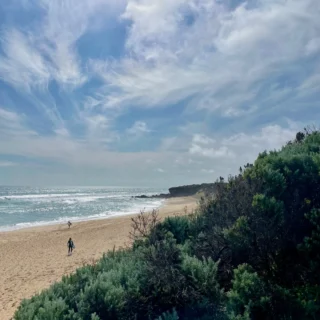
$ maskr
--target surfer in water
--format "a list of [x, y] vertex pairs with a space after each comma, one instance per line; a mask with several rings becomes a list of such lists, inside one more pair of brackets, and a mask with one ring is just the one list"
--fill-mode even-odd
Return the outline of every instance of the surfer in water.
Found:
[[67, 243], [68, 249], [68, 255], [71, 255], [74, 248], [75, 248], [73, 240], [70, 238], [69, 239]]

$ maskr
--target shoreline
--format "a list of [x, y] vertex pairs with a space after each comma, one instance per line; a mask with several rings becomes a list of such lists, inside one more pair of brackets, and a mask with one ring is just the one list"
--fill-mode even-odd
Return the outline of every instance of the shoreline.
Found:
[[[66, 218], [64, 221], [40, 221], [38, 225], [37, 222], [27, 222], [23, 224], [33, 224], [35, 225], [23, 226], [17, 226], [19, 225], [11, 226], [6, 226], [0, 227], [0, 235], [3, 233], [21, 231], [21, 230], [37, 228], [54, 227], [52, 226], [66, 225], [69, 220], [72, 224], [77, 223], [81, 223], [115, 218], [120, 217], [124, 217], [138, 214], [132, 211], [128, 212], [123, 212], [119, 211], [119, 213], [115, 213], [108, 215], [91, 217], [89, 216], [81, 218], [75, 217]], [[162, 207], [166, 205], [166, 201], [170, 199], [157, 200], [162, 202], [160, 205], [153, 208], [149, 208], [146, 212], [150, 212], [153, 210], [158, 210]], [[187, 197], [179, 197], [182, 198], [189, 198]]]
[[[12, 231], [0, 232], [0, 259], [1, 263], [0, 274], [0, 310], [1, 320], [7, 320], [11, 318], [22, 299], [30, 297], [60, 280], [62, 276], [72, 273], [78, 268], [86, 264], [92, 264], [109, 250], [122, 248], [130, 245], [129, 233], [131, 229], [131, 218], [139, 213], [112, 216], [101, 219], [73, 223], [69, 230], [67, 224], [57, 224], [46, 226], [35, 226]], [[185, 207], [190, 214], [197, 206], [199, 200], [194, 197], [183, 197], [165, 200], [157, 210], [161, 220], [168, 216], [185, 215]], [[76, 248], [72, 256], [67, 257], [67, 241], [70, 236], [74, 240]]]

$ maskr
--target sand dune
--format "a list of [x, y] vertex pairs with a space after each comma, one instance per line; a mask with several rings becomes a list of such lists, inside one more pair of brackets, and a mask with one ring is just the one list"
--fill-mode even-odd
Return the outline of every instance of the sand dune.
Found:
[[[129, 234], [132, 216], [124, 216], [94, 221], [75, 223], [70, 230], [66, 225], [59, 225], [24, 229], [17, 231], [0, 233], [0, 320], [10, 319], [22, 299], [27, 298], [56, 282], [60, 280], [63, 275], [71, 273], [77, 268], [83, 265], [88, 264], [101, 257], [103, 253], [114, 247], [119, 248], [130, 244]], [[167, 216], [184, 214], [184, 208], [187, 207], [188, 212], [194, 209], [197, 203], [197, 199], [189, 198], [178, 198], [167, 200], [164, 206], [159, 209], [160, 218]], [[76, 247], [73, 256], [67, 256], [67, 242], [69, 237], [73, 237]]]

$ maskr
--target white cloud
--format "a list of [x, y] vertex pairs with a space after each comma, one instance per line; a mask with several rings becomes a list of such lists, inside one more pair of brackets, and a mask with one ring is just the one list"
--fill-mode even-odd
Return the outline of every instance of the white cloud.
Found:
[[1, 138], [0, 140], [5, 140], [8, 136], [11, 137], [18, 137], [26, 135], [30, 135], [31, 136], [35, 134], [36, 133], [31, 130], [29, 130], [24, 127], [24, 123], [25, 119], [24, 115], [19, 115], [16, 113], [3, 108], [0, 105], [0, 130]]
[[4, 52], [3, 56], [0, 55], [0, 79], [8, 82], [15, 86], [23, 87], [29, 90], [31, 86], [40, 87], [42, 88], [47, 86], [50, 79], [50, 72], [46, 63], [40, 52], [35, 47], [35, 40], [30, 35], [26, 35], [17, 30], [8, 30], [4, 32], [1, 38], [2, 48]]
[[206, 145], [212, 143], [216, 142], [215, 141], [215, 140], [208, 137], [204, 135], [200, 134], [195, 134], [193, 137], [193, 143], [203, 144]]
[[87, 123], [88, 129], [90, 132], [94, 132], [107, 129], [109, 127], [110, 123], [110, 122], [106, 116], [99, 114], [95, 114], [97, 115], [85, 116], [85, 120]]
[[[150, 184], [163, 182], [163, 185], [182, 183], [198, 183], [206, 181], [214, 181], [217, 176], [225, 176], [236, 173], [238, 168], [245, 163], [254, 161], [258, 153], [268, 149], [278, 148], [289, 140], [294, 138], [297, 131], [302, 125], [292, 122], [286, 127], [281, 127], [277, 125], [269, 125], [254, 133], [240, 133], [223, 138], [215, 135], [216, 141], [206, 135], [202, 135], [207, 144], [195, 144], [191, 138], [186, 146], [190, 148], [190, 152], [180, 149], [167, 151], [145, 152], [123, 152], [111, 151], [86, 139], [75, 139], [67, 132], [59, 129], [54, 136], [41, 136], [28, 129], [24, 121], [24, 116], [4, 109], [0, 109], [0, 127], [2, 139], [0, 139], [0, 149], [2, 155], [8, 155], [26, 157], [30, 160], [35, 159], [40, 162], [47, 162], [55, 164], [43, 168], [37, 173], [37, 166], [32, 169], [35, 176], [50, 168], [50, 172], [61, 165], [69, 176], [72, 170], [74, 179], [79, 176], [84, 176], [89, 181], [103, 181], [103, 176], [107, 184], [111, 181], [121, 181], [125, 178], [132, 182], [143, 181]], [[182, 137], [183, 144], [189, 138]], [[59, 181], [66, 181], [62, 176]], [[53, 174], [51, 181], [55, 179]], [[29, 178], [30, 184], [33, 178]], [[179, 144], [179, 137], [176, 142]], [[8, 126], [4, 127], [5, 122]]]
[[[301, 97], [307, 97], [313, 93], [317, 93], [319, 92], [320, 84], [320, 76], [319, 71], [318, 73], [310, 76], [311, 77], [306, 78], [304, 82], [302, 83], [298, 89], [298, 95]], [[320, 72], [320, 67], [319, 70]]]
[[16, 166], [17, 164], [13, 162], [7, 161], [0, 161], [0, 167], [9, 167]]
[[144, 134], [150, 132], [146, 123], [142, 121], [136, 121], [131, 128], [127, 129], [127, 133], [131, 135], [137, 135]]
[[[165, 158], [166, 154], [160, 155], [156, 153], [148, 152], [135, 153], [133, 152], [122, 153], [114, 151], [110, 151], [100, 143], [108, 142], [109, 135], [103, 139], [96, 141], [90, 138], [84, 139], [78, 139], [73, 137], [64, 129], [59, 129], [52, 135], [42, 136], [31, 130], [27, 126], [24, 122], [24, 116], [16, 113], [0, 108], [0, 131], [2, 139], [0, 139], [0, 149], [2, 155], [10, 155], [26, 157], [33, 159], [42, 159], [69, 166], [75, 166], [83, 168], [93, 167], [102, 168], [110, 168], [114, 167], [129, 168], [140, 167], [142, 162], [148, 159], [155, 166]], [[90, 119], [92, 128], [100, 128], [108, 125], [107, 119], [103, 117], [98, 116]]]
[[320, 50], [320, 37], [316, 38], [312, 38], [307, 44], [306, 47], [306, 54], [309, 55], [317, 54]]
[[0, 120], [2, 125], [12, 126], [16, 126], [20, 121], [20, 117], [15, 113], [11, 111], [7, 110], [3, 108], [0, 108]]
[[[30, 91], [32, 88], [44, 90], [48, 87], [50, 81], [55, 80], [61, 85], [76, 87], [84, 83], [86, 78], [82, 73], [79, 63], [79, 59], [73, 49], [73, 43], [76, 39], [70, 37], [65, 39], [61, 39], [56, 35], [49, 39], [49, 35], [44, 34], [48, 31], [44, 25], [39, 26], [43, 31], [41, 38], [38, 33], [34, 34], [13, 29], [5, 31], [1, 41], [4, 54], [1, 58], [0, 67], [0, 78], [4, 81], [8, 82], [15, 87], [24, 89]], [[61, 29], [61, 35], [65, 34]]]
[[[198, 134], [194, 134], [192, 140], [191, 145], [189, 149], [189, 153], [193, 155], [197, 155], [212, 158], [231, 158], [235, 156], [234, 153], [225, 146], [222, 146], [216, 147], [216, 142], [215, 140], [204, 135]], [[214, 147], [207, 146], [210, 145]]]
[[252, 134], [241, 133], [220, 139], [218, 142], [213, 142], [209, 145], [202, 145], [192, 140], [190, 145], [189, 152], [191, 155], [203, 157], [224, 159], [226, 165], [233, 163], [240, 163], [244, 161], [248, 162], [252, 161], [257, 157], [258, 153], [267, 150], [273, 150], [278, 149], [290, 140], [294, 139], [296, 132], [303, 127], [294, 122], [289, 122], [289, 125], [286, 129], [278, 125], [271, 125], [261, 128], [260, 132]]
[[113, 129], [112, 125], [113, 117], [108, 117], [102, 114], [96, 114], [85, 112], [81, 114], [81, 119], [86, 127], [86, 131], [85, 140], [92, 145], [100, 146], [102, 148], [106, 148], [111, 142], [119, 141], [120, 137], [118, 133]]
[[192, 144], [189, 150], [190, 154], [195, 155], [197, 155], [212, 158], [232, 158], [236, 155], [225, 146], [223, 146], [216, 148], [210, 148], [202, 147], [201, 145], [193, 144]]
[[71, 136], [70, 135], [67, 129], [65, 128], [58, 128], [60, 129], [56, 129], [55, 132], [58, 136], [67, 137]]
[[270, 125], [262, 128], [260, 133], [250, 135], [242, 133], [223, 139], [222, 144], [223, 144], [230, 148], [235, 148], [237, 151], [241, 151], [238, 149], [246, 150], [251, 149], [255, 152], [263, 147], [264, 149], [269, 150], [273, 150], [279, 148], [287, 142], [295, 137], [295, 134], [298, 130], [298, 126], [292, 123], [292, 126], [288, 128], [283, 128], [278, 125]]
[[[180, 153], [180, 156], [175, 159], [174, 162], [174, 166], [177, 167], [194, 167], [194, 168], [198, 167], [202, 165], [202, 161], [200, 161], [197, 159], [190, 159], [192, 158], [188, 157], [188, 154], [184, 153]], [[176, 150], [176, 152], [179, 152], [179, 150]]]
[[[65, 167], [77, 167], [81, 173], [90, 168], [102, 168], [111, 174], [118, 169], [124, 177], [143, 176], [145, 167], [157, 178], [193, 179], [202, 171], [201, 180], [208, 174], [227, 175], [244, 163], [252, 162], [260, 151], [277, 148], [294, 137], [298, 126], [289, 124], [285, 128], [276, 124], [238, 130], [237, 126], [226, 128], [220, 122], [216, 129], [209, 126], [210, 120], [199, 121], [206, 112], [218, 112], [227, 117], [239, 117], [250, 114], [253, 123], [258, 111], [280, 113], [280, 102], [284, 110], [302, 111], [303, 101], [319, 95], [320, 81], [319, 36], [317, 31], [320, 27], [320, 2], [316, 0], [248, 0], [235, 9], [228, 6], [229, 1], [199, 0], [79, 0], [24, 0], [30, 8], [41, 7], [41, 17], [20, 30], [11, 25], [1, 30], [0, 79], [19, 89], [22, 98], [35, 108], [25, 115], [16, 113], [6, 108], [0, 109], [0, 150], [3, 155], [14, 155], [61, 164]], [[89, 59], [81, 57], [77, 47], [82, 36], [109, 24], [111, 13], [116, 11], [128, 23], [125, 53], [117, 60]], [[186, 117], [199, 122], [167, 128], [166, 123], [160, 127], [162, 119], [135, 122], [123, 132], [118, 132], [114, 120], [120, 114], [133, 107], [173, 106], [188, 97], [184, 102], [185, 113], [179, 115], [179, 123], [185, 123]], [[116, 152], [117, 148], [122, 149], [120, 136], [130, 141], [130, 150], [135, 150], [129, 135], [136, 137], [152, 132], [150, 128], [163, 128], [151, 137], [162, 142], [153, 146], [154, 152]], [[59, 98], [55, 99], [47, 89], [51, 82], [58, 84]], [[37, 128], [47, 129], [46, 123], [37, 122], [41, 117], [51, 121], [45, 136], [41, 136]], [[71, 90], [80, 87], [97, 74], [102, 82], [94, 81], [80, 90]], [[192, 117], [192, 113], [200, 110], [199, 117]], [[82, 97], [89, 92], [94, 92], [93, 96]], [[313, 99], [306, 107], [316, 105]], [[108, 44], [107, 37], [102, 44]], [[166, 117], [171, 117], [166, 109]], [[213, 119], [216, 124], [218, 117]]]
[[215, 170], [211, 169], [201, 169], [201, 172], [207, 174], [214, 174], [215, 172]]
[[43, 0], [38, 1], [28, 0], [24, 2], [26, 9], [32, 9], [36, 8], [42, 10], [41, 20], [37, 20], [30, 26], [26, 25], [23, 32], [13, 28], [5, 30], [1, 38], [1, 42], [4, 54], [0, 58], [0, 79], [8, 82], [16, 87], [30, 90], [30, 88], [46, 88], [50, 80], [56, 80], [61, 86], [73, 88], [80, 86], [87, 80], [87, 76], [83, 68], [82, 63], [76, 49], [76, 43], [84, 33], [88, 32], [94, 26], [96, 22], [102, 19], [107, 19], [109, 15], [113, 14], [122, 8], [124, 4], [123, 0], [119, 1], [87, 0], [80, 1], [72, 0], [55, 0], [57, 1]]
[[85, 33], [88, 28], [88, 24], [92, 15], [98, 12], [102, 5], [102, 1], [96, 0], [90, 1], [59, 0], [55, 1], [41, 0], [41, 4], [46, 14], [40, 26], [43, 28], [42, 38], [39, 39], [39, 51], [45, 56], [47, 56], [51, 67], [51, 75], [55, 80], [64, 85], [69, 85], [72, 87], [76, 87], [82, 84], [86, 81], [86, 77], [81, 68], [80, 58], [76, 52], [75, 47], [76, 41]]
[[[40, 14], [35, 14], [32, 23], [24, 25], [22, 30], [13, 25], [3, 27], [0, 37], [0, 80], [6, 82], [19, 91], [20, 96], [28, 106], [27, 112], [31, 123], [35, 123], [33, 118], [42, 119], [43, 122], [48, 123], [47, 129], [58, 136], [68, 136], [72, 142], [71, 136], [80, 136], [79, 129], [72, 133], [74, 127], [83, 129], [84, 133], [81, 133], [81, 139], [87, 139], [93, 144], [105, 144], [118, 139], [117, 134], [110, 129], [110, 123], [113, 119], [110, 115], [100, 114], [94, 109], [94, 98], [89, 99], [83, 108], [79, 95], [75, 95], [73, 89], [82, 86], [90, 77], [86, 65], [87, 61], [78, 53], [77, 45], [81, 37], [102, 27], [107, 29], [110, 25], [109, 20], [123, 11], [125, 0], [85, 0], [81, 1], [69, 0], [59, 0], [55, 1], [45, 0], [25, 0], [22, 7], [20, 3], [13, 3], [12, 6], [18, 5], [22, 15], [27, 15], [34, 10]], [[59, 92], [55, 94], [49, 86], [53, 82], [57, 83]], [[23, 110], [20, 100], [17, 109]], [[67, 114], [73, 116], [68, 119], [62, 118]]]
[[[120, 62], [105, 64], [105, 68], [96, 69], [108, 86], [101, 91], [100, 102], [107, 107], [114, 107], [125, 104], [130, 105], [135, 104], [146, 107], [157, 105], [166, 105], [180, 101], [187, 97], [193, 97], [192, 108], [198, 107], [210, 110], [218, 110], [227, 116], [238, 116], [256, 111], [259, 102], [264, 102], [273, 107], [281, 101], [277, 93], [286, 87], [286, 78], [295, 78], [296, 88], [307, 78], [315, 74], [316, 70], [311, 66], [307, 71], [304, 65], [300, 63], [307, 53], [317, 52], [319, 37], [317, 31], [320, 26], [320, 2], [316, 0], [292, 0], [278, 1], [272, 0], [243, 2], [241, 6], [232, 9], [221, 2], [209, 0], [184, 0], [174, 1], [152, 0], [129, 0], [123, 17], [131, 22], [131, 26], [127, 43], [128, 56]], [[274, 97], [268, 94], [274, 84], [279, 84], [274, 90]], [[310, 64], [314, 65], [320, 60], [316, 57]], [[116, 91], [110, 93], [110, 87]], [[187, 16], [191, 17], [188, 22]]]
[[177, 150], [177, 144], [181, 145], [181, 140], [176, 137], [165, 137], [167, 138], [163, 138], [160, 145], [158, 149], [159, 149], [160, 153], [162, 151]]

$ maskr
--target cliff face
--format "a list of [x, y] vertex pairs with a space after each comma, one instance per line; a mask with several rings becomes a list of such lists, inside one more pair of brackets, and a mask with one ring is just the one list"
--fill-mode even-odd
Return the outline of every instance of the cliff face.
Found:
[[217, 185], [217, 183], [206, 183], [202, 184], [198, 184], [181, 186], [169, 188], [169, 193], [167, 194], [161, 194], [150, 196], [143, 195], [135, 197], [138, 198], [160, 198], [164, 199], [168, 198], [179, 197], [193, 196], [197, 194], [198, 192], [202, 192], [205, 194], [211, 194], [215, 192]]
[[216, 186], [217, 185], [213, 183], [211, 184], [198, 184], [182, 186], [169, 188], [169, 192], [171, 197], [175, 197], [192, 196], [198, 193], [199, 192], [207, 192], [209, 193], [214, 192]]

